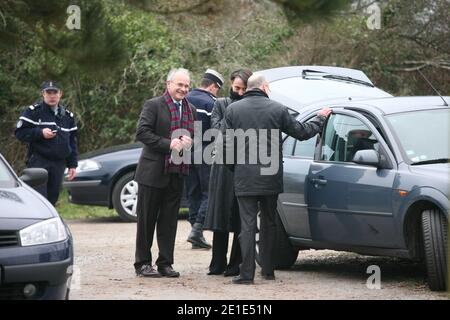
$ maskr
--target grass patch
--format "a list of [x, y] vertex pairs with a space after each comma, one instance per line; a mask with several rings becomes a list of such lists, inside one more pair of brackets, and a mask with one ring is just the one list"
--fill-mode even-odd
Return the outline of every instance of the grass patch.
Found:
[[[74, 204], [70, 203], [68, 199], [68, 195], [67, 190], [63, 189], [61, 193], [58, 201], [56, 205], [57, 210], [63, 219], [68, 220], [88, 219], [97, 218], [101, 218], [118, 217], [117, 212], [113, 209], [109, 209], [106, 207]], [[186, 219], [189, 211], [188, 208], [180, 208], [179, 219]]]
[[109, 217], [117, 217], [118, 215], [114, 209], [108, 209], [107, 207], [80, 205], [70, 203], [68, 199], [68, 194], [65, 189], [61, 192], [57, 205], [56, 203], [56, 208], [59, 213], [63, 219], [67, 220], [84, 219], [96, 218]]

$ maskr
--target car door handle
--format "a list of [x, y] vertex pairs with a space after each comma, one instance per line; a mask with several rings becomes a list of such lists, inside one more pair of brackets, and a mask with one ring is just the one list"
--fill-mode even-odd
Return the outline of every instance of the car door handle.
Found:
[[325, 179], [315, 178], [310, 180], [312, 184], [316, 187], [323, 185], [326, 185], [327, 184], [327, 180]]

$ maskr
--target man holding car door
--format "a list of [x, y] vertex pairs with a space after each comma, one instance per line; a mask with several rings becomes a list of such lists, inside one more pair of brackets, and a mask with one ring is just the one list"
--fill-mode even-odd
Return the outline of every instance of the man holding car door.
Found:
[[[282, 132], [299, 140], [306, 140], [321, 132], [324, 123], [331, 112], [329, 108], [322, 109], [314, 119], [305, 124], [300, 123], [289, 113], [288, 108], [269, 98], [269, 83], [262, 74], [254, 74], [248, 79], [246, 92], [241, 100], [233, 103], [226, 109], [225, 122], [227, 130], [226, 135], [226, 145], [227, 153], [235, 154], [235, 159], [230, 166], [234, 171], [234, 191], [237, 198], [241, 223], [241, 230], [239, 236], [242, 255], [242, 262], [240, 266], [240, 274], [231, 281], [235, 284], [253, 284], [255, 273], [255, 237], [257, 226], [257, 215], [260, 210], [261, 221], [259, 231], [261, 267], [261, 276], [267, 280], [275, 280], [273, 259], [276, 237], [276, 210], [279, 193], [283, 193]], [[234, 140], [238, 141], [235, 145]]]
[[76, 174], [77, 160], [77, 143], [76, 139], [77, 131], [77, 127], [73, 113], [63, 107], [60, 103], [63, 93], [60, 86], [54, 81], [44, 81], [41, 86], [41, 90], [43, 101], [26, 108], [21, 115], [15, 129], [15, 135], [20, 141], [28, 143], [27, 168], [43, 168], [47, 170], [48, 174], [48, 180], [46, 185], [36, 189], [38, 191], [54, 205], [55, 205], [58, 199], [63, 176], [66, 166], [68, 169], [68, 180], [73, 180]]

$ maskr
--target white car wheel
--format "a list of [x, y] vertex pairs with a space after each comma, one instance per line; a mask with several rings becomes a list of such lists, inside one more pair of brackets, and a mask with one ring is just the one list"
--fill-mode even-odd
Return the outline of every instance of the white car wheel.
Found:
[[124, 185], [124, 186], [121, 191], [120, 196], [120, 202], [123, 209], [127, 214], [136, 217], [137, 196], [138, 194], [138, 184], [133, 180]]

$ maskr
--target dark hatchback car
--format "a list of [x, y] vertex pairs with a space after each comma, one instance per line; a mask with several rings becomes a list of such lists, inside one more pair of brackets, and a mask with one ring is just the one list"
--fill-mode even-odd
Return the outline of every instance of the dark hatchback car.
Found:
[[71, 278], [73, 271], [73, 246], [72, 237], [69, 229], [49, 202], [29, 186], [39, 185], [47, 181], [47, 172], [43, 169], [25, 169], [20, 179], [15, 174], [4, 158], [0, 154], [0, 300], [41, 299], [68, 299]]
[[136, 222], [137, 184], [134, 180], [134, 174], [142, 149], [142, 143], [129, 144], [116, 146], [91, 152], [81, 155], [78, 163], [77, 174], [76, 178], [72, 181], [64, 181], [63, 185], [68, 191], [69, 197], [69, 201], [76, 204], [103, 206], [115, 209], [123, 221]]

